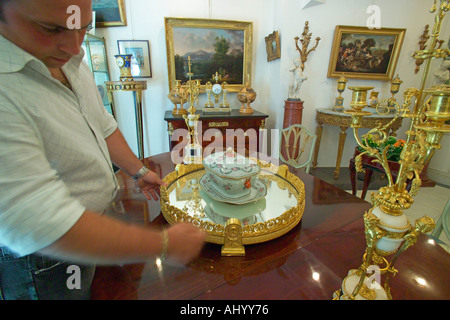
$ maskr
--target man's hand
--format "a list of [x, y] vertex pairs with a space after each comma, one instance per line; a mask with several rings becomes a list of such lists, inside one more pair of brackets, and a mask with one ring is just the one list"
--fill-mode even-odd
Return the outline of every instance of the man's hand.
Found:
[[140, 188], [145, 197], [149, 200], [154, 199], [154, 200], [158, 200], [159, 196], [159, 187], [166, 184], [165, 182], [161, 180], [159, 176], [154, 172], [152, 171], [148, 171], [142, 178], [137, 181], [137, 184]]
[[167, 229], [168, 235], [167, 263], [177, 265], [179, 264], [186, 265], [199, 255], [203, 247], [206, 235], [202, 230], [189, 223], [179, 223], [173, 225]]

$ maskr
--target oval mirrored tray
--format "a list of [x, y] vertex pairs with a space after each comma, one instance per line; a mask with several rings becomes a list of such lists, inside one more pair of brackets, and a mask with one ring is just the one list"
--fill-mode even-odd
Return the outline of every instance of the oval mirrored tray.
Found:
[[[205, 174], [204, 166], [200, 164], [177, 165], [177, 170], [169, 174], [163, 179], [168, 185], [161, 187], [161, 209], [164, 217], [171, 224], [182, 222], [188, 222], [204, 230], [206, 234], [206, 241], [211, 243], [222, 244], [222, 255], [229, 256], [240, 256], [245, 255], [244, 245], [259, 243], [274, 239], [288, 232], [299, 223], [303, 215], [305, 203], [304, 184], [298, 177], [289, 172], [286, 165], [279, 166], [258, 161], [261, 168], [256, 186], [263, 187], [264, 191], [261, 196], [255, 197], [255, 201], [244, 201], [240, 204], [232, 204], [228, 202], [221, 201], [204, 190], [201, 181]], [[256, 194], [260, 191], [256, 190]]]

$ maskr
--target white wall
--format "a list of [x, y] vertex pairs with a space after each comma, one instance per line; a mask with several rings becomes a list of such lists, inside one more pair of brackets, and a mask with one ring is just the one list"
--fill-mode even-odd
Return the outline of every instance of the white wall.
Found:
[[[381, 9], [381, 26], [387, 28], [403, 28], [407, 29], [396, 71], [403, 81], [401, 90], [411, 87], [419, 87], [422, 73], [414, 74], [415, 62], [411, 56], [418, 48], [418, 40], [426, 24], [433, 26], [435, 16], [428, 11], [433, 4], [433, 0], [321, 0], [322, 4], [301, 9], [301, 0], [125, 0], [128, 26], [97, 29], [97, 35], [106, 37], [112, 79], [119, 79], [119, 72], [114, 60], [113, 55], [118, 53], [117, 40], [150, 40], [151, 61], [153, 77], [148, 79], [148, 88], [144, 95], [144, 129], [146, 156], [168, 151], [167, 123], [163, 120], [165, 111], [174, 108], [166, 97], [169, 91], [164, 24], [164, 17], [185, 17], [192, 18], [237, 20], [253, 22], [253, 38], [252, 87], [257, 91], [257, 98], [252, 107], [269, 115], [267, 128], [281, 128], [283, 123], [284, 103], [287, 96], [292, 60], [300, 55], [295, 47], [294, 38], [301, 35], [306, 21], [308, 21], [313, 38], [321, 37], [318, 48], [308, 56], [305, 71], [309, 78], [301, 87], [301, 97], [304, 101], [303, 124], [315, 131], [315, 108], [331, 108], [337, 95], [335, 78], [327, 78], [327, 73], [335, 25], [365, 26], [369, 16], [366, 12], [368, 5], [378, 5]], [[131, 94], [123, 93], [115, 93], [118, 120], [119, 126], [133, 150], [137, 149], [136, 145], [133, 102]], [[337, 127], [325, 126], [323, 133], [318, 162], [319, 167], [335, 167], [338, 136], [341, 130]], [[281, 40], [281, 58], [267, 63], [264, 37], [275, 30], [279, 32]], [[383, 99], [390, 96], [388, 82], [350, 79], [348, 85], [358, 86], [363, 85], [373, 85]], [[341, 165], [346, 167], [356, 145], [349, 129]], [[442, 24], [441, 39], [448, 41], [450, 33], [450, 16]], [[239, 108], [239, 103], [233, 95], [228, 99], [234, 108]], [[343, 95], [345, 103], [351, 101], [351, 92], [347, 89]], [[399, 135], [407, 129], [404, 125]], [[401, 99], [400, 92], [396, 98]]]

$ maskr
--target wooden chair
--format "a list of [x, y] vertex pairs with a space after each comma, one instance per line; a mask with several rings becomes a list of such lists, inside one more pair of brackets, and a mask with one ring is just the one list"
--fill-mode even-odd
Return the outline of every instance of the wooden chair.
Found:
[[[315, 147], [317, 136], [314, 134], [301, 124], [294, 124], [280, 131], [280, 159], [284, 162], [296, 168], [301, 168], [305, 167], [305, 172], [309, 173], [313, 158], [313, 154]], [[306, 155], [302, 157], [303, 153]]]
[[[374, 162], [375, 158], [371, 157], [365, 154], [361, 157], [361, 163], [364, 170], [364, 182], [362, 192], [360, 198], [365, 199], [372, 176], [374, 171], [385, 175], [384, 169], [379, 162]], [[349, 171], [352, 189], [352, 194], [356, 195], [357, 191], [356, 182], [356, 171], [355, 160], [356, 156], [360, 154], [360, 152], [356, 146], [354, 155], [352, 159], [350, 159], [349, 166]], [[400, 163], [392, 161], [388, 161], [389, 168], [391, 172], [393, 180], [396, 180], [400, 167]], [[410, 190], [411, 186], [411, 180], [407, 179], [407, 188], [405, 189]]]
[[437, 223], [435, 228], [432, 232], [431, 235], [437, 238], [439, 238], [442, 232], [443, 230], [448, 240], [450, 240], [450, 219], [449, 215], [450, 211], [450, 201], [449, 199]]

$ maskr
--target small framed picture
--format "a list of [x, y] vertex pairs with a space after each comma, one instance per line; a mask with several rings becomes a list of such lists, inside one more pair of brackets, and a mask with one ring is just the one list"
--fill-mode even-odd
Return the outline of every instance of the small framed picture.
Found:
[[135, 78], [150, 78], [152, 77], [150, 53], [149, 44], [149, 40], [118, 40], [118, 48], [119, 54], [132, 54], [131, 69], [132, 76]]
[[269, 62], [273, 60], [279, 59], [281, 56], [280, 43], [278, 31], [274, 31], [274, 32], [266, 37], [265, 37], [267, 56], [267, 61]]

